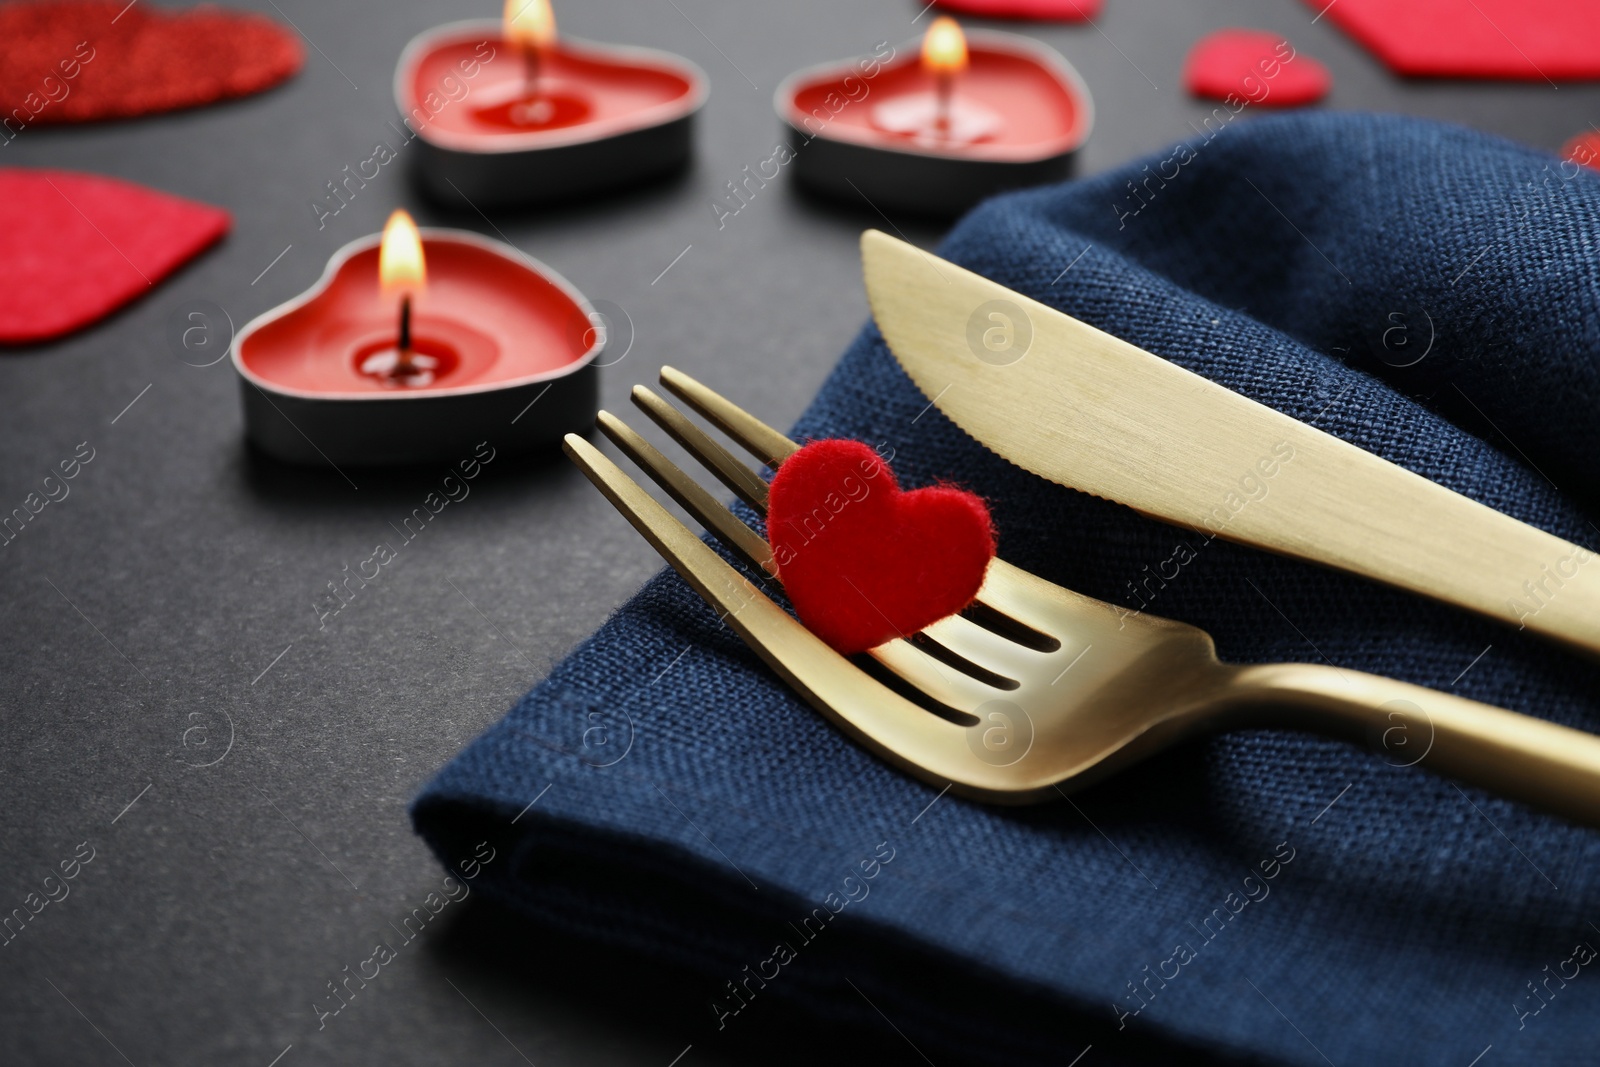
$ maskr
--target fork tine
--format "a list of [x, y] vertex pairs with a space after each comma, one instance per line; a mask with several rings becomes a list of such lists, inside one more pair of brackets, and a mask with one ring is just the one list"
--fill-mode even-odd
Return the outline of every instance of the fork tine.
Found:
[[[774, 467], [800, 447], [796, 442], [684, 372], [664, 366], [660, 376], [663, 385], [752, 454]], [[634, 401], [735, 492], [765, 514], [765, 483], [667, 402], [643, 386], [634, 387]], [[1015, 677], [1019, 665], [1035, 652], [958, 615], [938, 622], [929, 632], [943, 646], [973, 664], [1004, 677]], [[1025, 573], [997, 559], [992, 561], [977, 599], [994, 610], [1059, 641], [1059, 635], [1051, 634], [1050, 611], [1034, 611], [1038, 596]], [[931, 695], [949, 689], [948, 673], [932, 662], [907, 679]], [[919, 657], [909, 655], [890, 667], [900, 674], [920, 662]], [[751, 499], [756, 491], [744, 479], [751, 478], [760, 486], [760, 504]]]
[[[564, 437], [564, 451], [607, 498], [723, 619], [731, 624], [744, 612], [751, 612], [750, 621], [757, 623], [763, 640], [775, 636], [805, 644], [822, 643], [780, 609], [745, 578], [590, 443], [574, 433]], [[758, 640], [747, 637], [757, 652], [765, 651]], [[796, 629], [811, 639], [807, 642], [794, 633]], [[735, 626], [742, 634], [752, 628]]]
[[764, 515], [766, 511], [768, 486], [758, 475], [656, 393], [642, 385], [635, 385], [631, 394], [632, 401], [681, 445], [692, 453], [730, 489], [749, 505]]
[[923, 629], [922, 634], [976, 665], [1010, 680], [1025, 678], [1045, 654], [1025, 646], [1009, 637], [995, 632], [958, 615], [939, 620]]
[[867, 654], [901, 679], [945, 707], [967, 715], [975, 715], [979, 708], [993, 700], [1006, 697], [1011, 690], [995, 687], [947, 664], [943, 664], [908, 640], [902, 638], [892, 640], [870, 650]]
[[[661, 384], [749, 452], [774, 467], [801, 446], [711, 388], [671, 366], [661, 366]], [[1059, 642], [1051, 620], [1050, 595], [1037, 593], [1038, 579], [1001, 560], [993, 560], [978, 592], [978, 601]], [[1028, 648], [1008, 649], [1012, 641], [957, 615], [936, 623], [936, 639], [949, 650], [1004, 677], [1013, 676], [1016, 656], [1030, 654]], [[721, 465], [729, 461], [746, 475], [750, 470], [650, 390], [635, 385], [635, 403], [640, 394], [651, 396], [652, 410], [671, 411], [688, 431], [681, 437], [669, 427], [666, 431], [698, 457], [704, 444], [711, 446], [705, 464], [727, 487], [740, 495], [738, 485], [724, 477]]]
[[1017, 621], [1042, 634], [1060, 641], [1066, 636], [1059, 631], [1060, 601], [1064, 597], [1078, 601], [1080, 610], [1091, 615], [1110, 615], [1125, 621], [1130, 613], [1114, 605], [1091, 598], [1052, 583], [997, 557], [991, 560], [979, 599]]
[[597, 425], [625, 453], [697, 520], [727, 545], [753, 565], [774, 576], [778, 573], [768, 543], [663, 454], [619, 418], [603, 409], [597, 416]]
[[730, 437], [774, 469], [786, 458], [800, 447], [796, 442], [692, 377], [670, 366], [663, 366], [659, 376], [662, 385]]
[[[722, 542], [771, 575], [777, 575], [770, 548], [762, 538], [623, 421], [605, 410], [596, 417], [600, 429], [680, 504]], [[891, 641], [867, 653], [902, 679], [935, 701], [959, 712], [969, 712], [1004, 692], [936, 659], [904, 639]], [[690, 451], [699, 456], [696, 447], [689, 445]]]
[[[971, 757], [964, 728], [931, 714], [865, 674], [777, 606], [590, 443], [574, 433], [565, 436], [564, 451], [606, 497], [724, 621], [780, 678], [827, 718], [880, 757], [935, 785], [961, 784], [964, 792], [997, 793], [997, 799], [1019, 800], [995, 769]], [[938, 768], [946, 768], [963, 779], [957, 784]]]

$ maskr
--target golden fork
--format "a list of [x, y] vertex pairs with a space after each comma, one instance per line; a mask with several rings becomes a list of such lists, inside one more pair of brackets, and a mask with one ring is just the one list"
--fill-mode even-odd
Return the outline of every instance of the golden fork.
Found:
[[[830, 721], [877, 755], [920, 778], [973, 798], [1007, 805], [1041, 801], [1090, 783], [1195, 733], [1244, 726], [1293, 728], [1368, 739], [1401, 765], [1418, 764], [1589, 824], [1600, 825], [1600, 738], [1538, 719], [1394, 680], [1318, 664], [1232, 665], [1218, 661], [1210, 635], [1188, 624], [1123, 610], [1048, 582], [996, 558], [991, 562], [975, 608], [850, 660], [831, 649], [705, 543], [585, 438], [568, 434], [565, 451], [623, 515], [772, 669]], [[602, 410], [598, 427], [692, 516], [771, 582], [778, 577], [768, 544], [758, 534], [622, 420]], [[751, 507], [765, 513], [767, 482], [675, 407], [646, 387], [634, 386], [632, 401]], [[753, 456], [774, 469], [799, 445], [687, 375], [666, 366], [662, 385]]]

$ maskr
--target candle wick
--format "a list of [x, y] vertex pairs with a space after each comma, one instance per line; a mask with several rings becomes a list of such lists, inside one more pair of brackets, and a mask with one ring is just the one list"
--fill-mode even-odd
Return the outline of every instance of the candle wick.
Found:
[[936, 79], [936, 104], [935, 127], [941, 137], [948, 138], [951, 126], [950, 117], [953, 78], [949, 72], [940, 72]]
[[402, 295], [400, 300], [397, 357], [394, 373], [397, 376], [406, 376], [413, 373], [411, 315], [411, 298], [409, 293]]
[[540, 93], [538, 85], [540, 74], [541, 59], [539, 47], [532, 45], [526, 45], [522, 50], [524, 74], [524, 97], [530, 101], [536, 99]]

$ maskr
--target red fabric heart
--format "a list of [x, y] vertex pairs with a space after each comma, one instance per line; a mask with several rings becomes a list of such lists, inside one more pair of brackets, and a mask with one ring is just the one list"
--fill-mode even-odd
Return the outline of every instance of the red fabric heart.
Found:
[[968, 606], [975, 597], [996, 547], [988, 509], [977, 495], [945, 485], [901, 492], [891, 470], [869, 446], [855, 441], [831, 439], [811, 442], [783, 462], [770, 484], [767, 530], [782, 582], [803, 623], [842, 654], [856, 653], [917, 631]]
[[1324, 65], [1307, 56], [1297, 54], [1284, 38], [1274, 33], [1244, 29], [1226, 29], [1209, 34], [1195, 44], [1186, 58], [1183, 75], [1187, 90], [1196, 96], [1223, 99], [1233, 96], [1257, 106], [1295, 106], [1315, 102], [1327, 94], [1332, 79]]
[[298, 38], [265, 17], [204, 6], [180, 12], [165, 12], [145, 2], [130, 5], [124, 0], [49, 0], [0, 4], [0, 103], [5, 109], [2, 140], [9, 140], [28, 126], [125, 117], [196, 106], [262, 91], [292, 76], [303, 64], [303, 51]]
[[1100, 13], [1103, 0], [936, 0], [938, 7], [946, 11], [978, 17], [1025, 20], [1078, 22], [1092, 19]]
[[0, 344], [35, 342], [64, 334], [98, 319], [148, 291], [158, 281], [226, 233], [232, 220], [226, 211], [118, 180], [73, 172], [0, 168]]
[[1600, 170], [1600, 132], [1587, 131], [1571, 138], [1563, 147], [1561, 153], [1563, 159]]
[[1372, 52], [1394, 72], [1413, 76], [1468, 77], [1539, 81], [1600, 78], [1600, 5], [1591, 0], [1333, 0], [1305, 0], [1307, 6], [1324, 14]]

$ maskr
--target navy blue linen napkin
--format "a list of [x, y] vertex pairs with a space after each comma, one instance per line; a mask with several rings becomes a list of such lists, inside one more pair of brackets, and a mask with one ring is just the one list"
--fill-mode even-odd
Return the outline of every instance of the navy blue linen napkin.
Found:
[[[1600, 834], [1411, 767], [1404, 755], [1291, 732], [1241, 731], [1190, 744], [1065, 801], [1030, 809], [985, 808], [916, 783], [850, 744], [769, 673], [673, 573], [661, 574], [424, 789], [414, 823], [448, 865], [492, 837], [503, 853], [472, 884], [534, 921], [688, 967], [703, 978], [707, 1032], [730, 1027], [760, 998], [785, 998], [828, 1020], [891, 1021], [925, 1051], [1013, 1062], [1066, 1062], [1092, 1039], [1097, 1063], [1154, 1046], [1220, 1060], [1298, 1064], [1468, 1064], [1490, 1047], [1485, 1063], [1595, 1063], [1600, 983]], [[941, 246], [946, 257], [1514, 517], [1592, 548], [1600, 397], [1600, 175], [1465, 129], [1391, 117], [1312, 114], [1241, 122], [1101, 177], [1002, 197], [970, 213]], [[795, 429], [797, 436], [852, 436], [889, 450], [906, 485], [954, 479], [991, 500], [1004, 558], [1078, 591], [1205, 627], [1232, 661], [1325, 661], [1445, 690], [1589, 730], [1600, 730], [1600, 671], [1594, 663], [1508, 628], [1359, 580], [1178, 530], [1026, 474], [982, 450], [926, 404], [868, 324]]]

